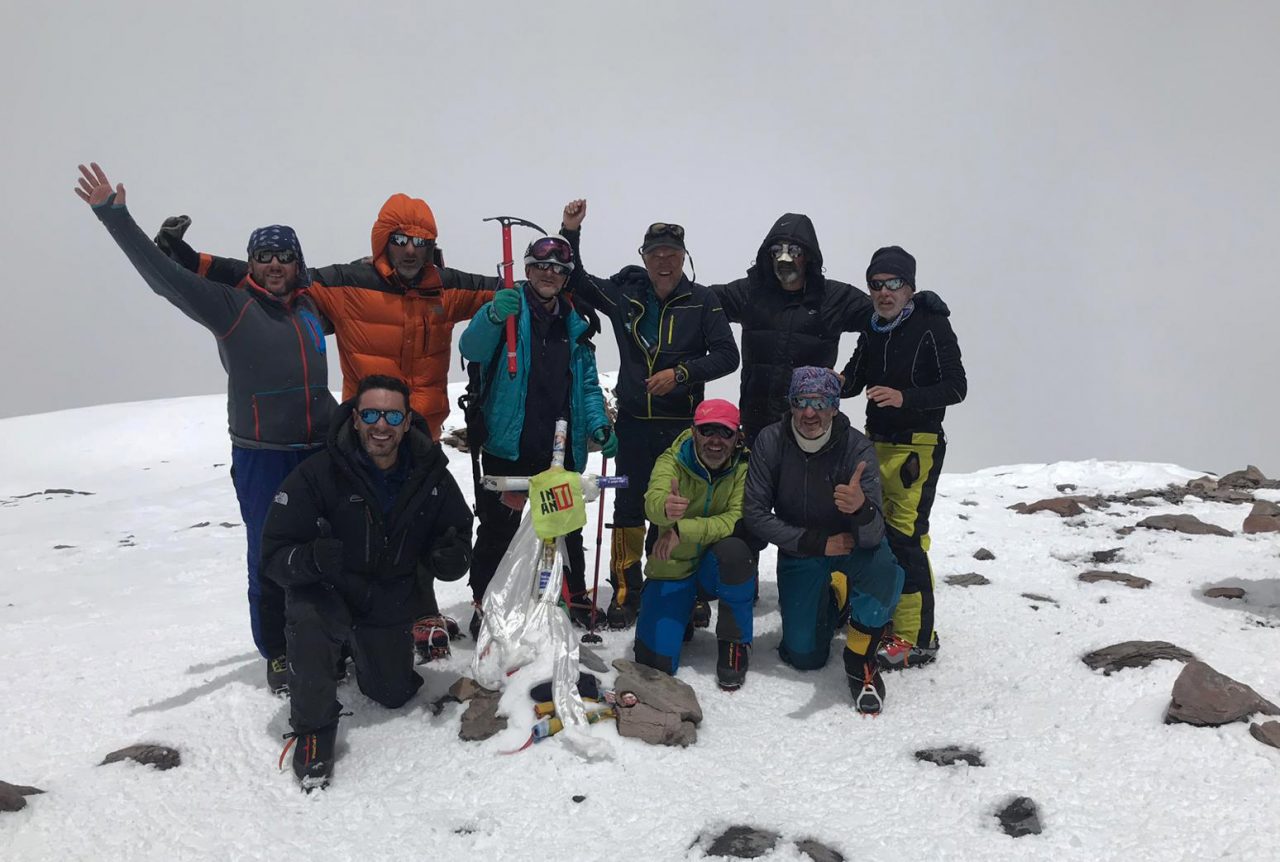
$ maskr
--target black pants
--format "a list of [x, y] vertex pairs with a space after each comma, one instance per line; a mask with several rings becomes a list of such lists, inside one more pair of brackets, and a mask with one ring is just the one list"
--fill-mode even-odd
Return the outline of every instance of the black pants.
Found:
[[619, 448], [616, 465], [616, 472], [629, 478], [628, 488], [616, 490], [613, 523], [614, 527], [645, 526], [644, 497], [653, 467], [659, 455], [670, 447], [681, 433], [691, 426], [691, 419], [639, 419], [620, 413], [616, 425]]
[[323, 584], [289, 588], [286, 593], [286, 630], [291, 706], [290, 724], [297, 733], [307, 733], [332, 724], [337, 720], [342, 707], [336, 698], [336, 670], [344, 644], [349, 644], [355, 666], [358, 685], [364, 695], [388, 708], [397, 708], [407, 702], [424, 682], [415, 669], [410, 618], [399, 624], [372, 626], [353, 619], [349, 607], [339, 594]]
[[[469, 581], [475, 601], [480, 602], [521, 522], [522, 514], [502, 504], [500, 493], [479, 489], [477, 493], [477, 513], [479, 521], [474, 548]], [[550, 453], [538, 458], [527, 458], [511, 461], [482, 452], [482, 466], [484, 475], [505, 476], [529, 476], [545, 471], [550, 465]], [[571, 594], [578, 595], [585, 591], [585, 559], [582, 530], [564, 536], [568, 567], [566, 583]], [[572, 453], [566, 452], [565, 469], [574, 470]]]

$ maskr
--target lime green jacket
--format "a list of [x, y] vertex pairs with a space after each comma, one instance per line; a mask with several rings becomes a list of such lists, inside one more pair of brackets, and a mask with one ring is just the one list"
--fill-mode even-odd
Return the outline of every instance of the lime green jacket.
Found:
[[[677, 526], [681, 539], [667, 562], [649, 556], [645, 571], [646, 577], [661, 580], [680, 580], [693, 575], [707, 547], [731, 535], [742, 514], [748, 460], [745, 450], [739, 449], [722, 470], [712, 476], [698, 459], [691, 429], [683, 432], [668, 449], [658, 457], [650, 477], [644, 500], [647, 519], [661, 528]], [[675, 523], [665, 515], [665, 503], [674, 477], [681, 495], [691, 500], [685, 516]]]

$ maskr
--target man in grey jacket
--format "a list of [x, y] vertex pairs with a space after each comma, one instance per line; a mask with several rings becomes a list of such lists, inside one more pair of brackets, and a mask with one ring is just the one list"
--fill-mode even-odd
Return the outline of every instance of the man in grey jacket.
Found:
[[124, 185], [113, 186], [97, 163], [81, 167], [77, 194], [88, 203], [148, 286], [213, 335], [228, 379], [228, 428], [231, 439], [232, 477], [247, 535], [248, 594], [253, 638], [260, 653], [267, 661], [267, 685], [276, 693], [287, 691], [284, 590], [260, 574], [260, 539], [267, 512], [282, 480], [307, 457], [323, 449], [336, 402], [328, 389], [323, 322], [311, 298], [303, 290], [309, 283], [300, 245], [291, 227], [274, 225], [254, 230], [248, 245], [248, 273], [234, 286], [217, 283], [181, 268], [156, 247], [137, 225], [127, 209]]
[[753, 445], [744, 499], [744, 520], [755, 537], [779, 546], [777, 576], [782, 627], [781, 660], [803, 671], [826, 665], [832, 637], [845, 619], [850, 623], [843, 657], [855, 708], [862, 714], [878, 714], [883, 706], [885, 690], [876, 659], [876, 650], [905, 580], [885, 537], [879, 469], [873, 444], [838, 412], [840, 381], [831, 369], [808, 366], [794, 370], [789, 392], [790, 416], [763, 429]]

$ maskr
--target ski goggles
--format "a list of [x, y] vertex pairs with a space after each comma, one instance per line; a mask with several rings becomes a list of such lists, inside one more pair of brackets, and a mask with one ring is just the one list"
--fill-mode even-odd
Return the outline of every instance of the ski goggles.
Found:
[[380, 418], [385, 420], [387, 425], [394, 427], [400, 426], [406, 420], [406, 413], [401, 410], [380, 410], [372, 408], [365, 408], [358, 411], [357, 414], [362, 422], [367, 425], [375, 425]]
[[566, 272], [573, 270], [573, 255], [572, 248], [568, 242], [562, 238], [557, 236], [541, 237], [530, 243], [526, 250], [524, 261], [527, 264], [535, 264], [539, 262], [556, 262], [566, 268]]
[[547, 261], [538, 261], [527, 265], [534, 269], [542, 271], [550, 271], [562, 276], [567, 276], [572, 270], [572, 266], [555, 262]]
[[798, 244], [792, 243], [776, 243], [770, 246], [769, 251], [772, 258], [777, 259], [785, 255], [793, 258], [804, 254], [804, 248]]
[[708, 423], [707, 424], [695, 426], [694, 430], [701, 436], [707, 438], [731, 439], [736, 435], [737, 431], [721, 424]]
[[831, 409], [838, 407], [839, 399], [834, 396], [793, 396], [788, 399], [791, 407], [796, 410], [812, 409], [816, 411]]
[[893, 293], [909, 285], [908, 280], [898, 277], [886, 279], [870, 279], [868, 284], [870, 291], [877, 292], [885, 288]]
[[259, 264], [267, 264], [271, 263], [273, 259], [282, 264], [289, 264], [297, 261], [297, 255], [293, 250], [287, 249], [267, 249], [263, 248], [254, 252], [251, 257], [253, 261]]
[[415, 248], [423, 249], [433, 245], [433, 241], [422, 237], [412, 236], [402, 233], [396, 232], [389, 236], [389, 243], [401, 248], [410, 244]]

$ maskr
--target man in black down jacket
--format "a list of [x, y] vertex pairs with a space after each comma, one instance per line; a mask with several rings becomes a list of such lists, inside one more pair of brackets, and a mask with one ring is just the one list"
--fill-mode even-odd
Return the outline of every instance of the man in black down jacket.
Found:
[[843, 658], [856, 709], [866, 715], [881, 712], [885, 690], [876, 659], [876, 648], [902, 588], [904, 576], [886, 540], [881, 505], [881, 484], [874, 446], [838, 411], [840, 384], [833, 370], [804, 366], [795, 370], [790, 390], [791, 416], [764, 428], [752, 450], [744, 498], [744, 520], [753, 535], [778, 546], [777, 578], [782, 626], [781, 659], [800, 670], [824, 667], [833, 635], [846, 616], [850, 624]]
[[431, 579], [456, 580], [466, 573], [471, 557], [472, 513], [448, 470], [447, 459], [420, 416], [409, 411], [409, 387], [398, 379], [374, 374], [361, 380], [354, 400], [338, 407], [326, 450], [303, 464], [281, 484], [264, 528], [263, 553], [267, 575], [285, 587], [292, 726], [297, 744], [293, 760], [294, 771], [305, 790], [325, 786], [332, 772], [337, 724], [341, 706], [336, 698], [338, 668], [344, 643], [350, 646], [361, 692], [390, 709], [406, 703], [424, 682], [414, 669], [412, 627]]
[[[646, 537], [644, 495], [656, 459], [692, 424], [694, 412], [704, 398], [704, 384], [736, 370], [740, 356], [727, 319], [714, 293], [682, 275], [686, 254], [684, 228], [671, 223], [653, 223], [646, 232], [640, 250], [644, 267], [629, 265], [607, 279], [586, 274], [580, 251], [580, 228], [586, 213], [586, 200], [574, 200], [564, 208], [561, 234], [571, 242], [578, 265], [570, 275], [570, 289], [611, 320], [620, 357], [617, 398], [618, 474], [630, 477], [630, 486], [617, 492], [614, 508], [610, 573], [614, 594], [606, 615], [610, 628], [628, 628], [636, 621], [642, 584], [641, 552], [652, 549], [658, 530], [652, 527]], [[695, 608], [695, 625], [704, 626], [709, 622], [710, 610], [704, 603], [700, 614]]]
[[[835, 367], [842, 332], [863, 332], [873, 310], [867, 294], [848, 283], [826, 277], [823, 272], [823, 257], [812, 221], [805, 214], [785, 213], [775, 222], [758, 249], [756, 259], [744, 278], [708, 287], [716, 293], [729, 320], [742, 326], [742, 368], [740, 384], [740, 407], [745, 441], [751, 446], [760, 430], [788, 411], [787, 396], [793, 369], [804, 366]], [[915, 298], [919, 304], [945, 313], [947, 307], [935, 293], [923, 292]]]

